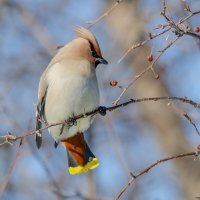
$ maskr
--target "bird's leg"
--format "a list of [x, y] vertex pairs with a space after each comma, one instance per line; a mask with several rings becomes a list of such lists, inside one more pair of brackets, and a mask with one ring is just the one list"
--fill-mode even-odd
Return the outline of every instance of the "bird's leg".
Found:
[[104, 106], [99, 106], [98, 110], [101, 115], [104, 116], [106, 115], [107, 108]]

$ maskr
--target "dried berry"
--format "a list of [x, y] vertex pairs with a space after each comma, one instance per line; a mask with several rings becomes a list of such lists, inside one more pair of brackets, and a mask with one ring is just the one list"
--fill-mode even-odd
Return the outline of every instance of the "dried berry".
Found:
[[110, 81], [110, 85], [113, 87], [114, 87], [119, 83], [115, 80], [111, 80], [113, 81]]
[[200, 28], [198, 27], [194, 27], [194, 32], [198, 33], [199, 31], [200, 33]]
[[157, 73], [155, 76], [155, 80], [156, 78], [158, 80], [160, 77]]
[[150, 54], [147, 56], [147, 60], [150, 62], [154, 61], [153, 60], [153, 56], [154, 55]]

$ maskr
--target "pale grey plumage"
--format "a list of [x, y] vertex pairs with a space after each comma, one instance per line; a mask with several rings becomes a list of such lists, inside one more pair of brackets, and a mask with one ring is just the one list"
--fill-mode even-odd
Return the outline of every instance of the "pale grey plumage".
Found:
[[[97, 41], [91, 32], [83, 28], [79, 28], [76, 30], [78, 38], [73, 40], [59, 50], [55, 57], [54, 57], [41, 76], [38, 91], [38, 102], [39, 116], [44, 118], [49, 124], [64, 121], [76, 115], [96, 109], [99, 105], [99, 92], [95, 69], [100, 60], [105, 64], [107, 63], [102, 57]], [[74, 135], [78, 132], [83, 132], [88, 129], [93, 119], [91, 116], [77, 120], [77, 125], [70, 127], [65, 126], [65, 127], [61, 135], [61, 125], [49, 128], [50, 133], [55, 140], [58, 141], [66, 139]], [[37, 134], [36, 139], [38, 140], [37, 144], [39, 148], [41, 144], [41, 139]], [[36, 127], [37, 131], [41, 126], [39, 120], [37, 120]], [[96, 51], [94, 56], [92, 51]], [[98, 63], [96, 62], [98, 57]]]

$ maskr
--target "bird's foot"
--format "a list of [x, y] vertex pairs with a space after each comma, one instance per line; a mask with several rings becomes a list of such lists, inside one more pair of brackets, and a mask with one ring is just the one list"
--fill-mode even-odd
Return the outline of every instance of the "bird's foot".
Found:
[[106, 114], [107, 108], [104, 106], [99, 106], [98, 110], [100, 115], [105, 116]]
[[73, 117], [69, 117], [68, 121], [67, 121], [69, 126], [71, 127], [72, 126], [76, 126], [77, 124], [77, 120]]

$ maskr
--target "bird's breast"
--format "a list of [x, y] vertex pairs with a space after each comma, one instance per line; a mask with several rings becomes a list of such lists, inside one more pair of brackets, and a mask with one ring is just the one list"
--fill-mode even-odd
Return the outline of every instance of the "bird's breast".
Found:
[[[99, 106], [99, 91], [95, 72], [90, 74], [78, 73], [71, 72], [70, 70], [64, 70], [58, 68], [50, 73], [48, 79], [49, 77], [49, 85], [47, 91], [46, 101], [45, 106], [45, 116], [48, 123], [53, 123], [60, 122], [66, 120], [70, 117], [76, 116], [76, 115], [94, 110]], [[91, 122], [91, 118], [89, 117], [78, 120], [77, 124], [78, 125], [65, 130], [65, 135], [63, 135], [64, 139], [67, 137], [75, 134], [79, 131], [85, 131], [89, 127]], [[54, 137], [59, 135], [60, 128], [59, 126], [51, 129], [51, 133]]]

